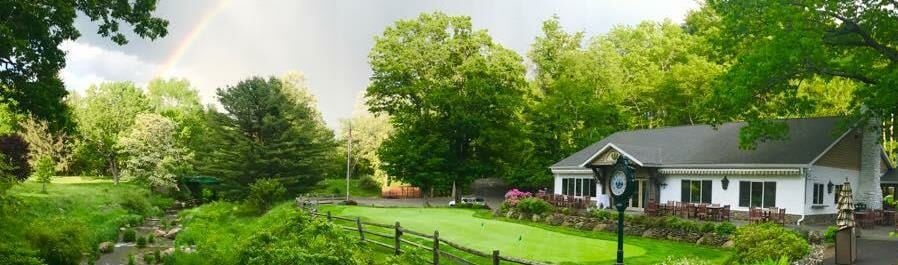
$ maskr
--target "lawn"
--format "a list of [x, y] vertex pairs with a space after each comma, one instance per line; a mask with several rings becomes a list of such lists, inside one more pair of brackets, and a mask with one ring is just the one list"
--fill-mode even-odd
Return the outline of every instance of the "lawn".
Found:
[[[495, 249], [506, 255], [548, 262], [566, 264], [612, 264], [616, 256], [616, 235], [610, 233], [585, 231], [556, 227], [535, 225], [525, 222], [512, 222], [489, 218], [487, 212], [464, 209], [438, 208], [384, 208], [337, 206], [322, 207], [319, 211], [329, 211], [340, 216], [358, 216], [373, 222], [389, 224], [399, 221], [403, 227], [420, 232], [429, 233], [438, 229], [441, 237], [485, 252], [490, 252]], [[624, 253], [628, 264], [653, 264], [663, 261], [669, 256], [691, 256], [710, 261], [715, 264], [724, 264], [731, 254], [729, 251], [717, 248], [709, 248], [685, 243], [634, 237], [628, 237], [625, 241]]]

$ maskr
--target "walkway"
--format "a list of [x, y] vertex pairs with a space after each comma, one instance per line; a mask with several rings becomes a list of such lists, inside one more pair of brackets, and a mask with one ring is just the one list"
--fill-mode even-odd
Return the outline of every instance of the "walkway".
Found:
[[[898, 264], [898, 241], [894, 241], [866, 239], [857, 239], [858, 249], [858, 258], [855, 264], [858, 265], [891, 265]], [[831, 257], [823, 261], [823, 264], [835, 264], [834, 257]]]

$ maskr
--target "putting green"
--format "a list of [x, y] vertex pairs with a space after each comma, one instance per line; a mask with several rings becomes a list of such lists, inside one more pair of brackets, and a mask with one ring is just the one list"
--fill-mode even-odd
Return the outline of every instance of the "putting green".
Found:
[[[583, 237], [550, 231], [542, 228], [495, 220], [476, 218], [473, 210], [440, 208], [382, 208], [360, 207], [333, 207], [340, 216], [358, 216], [377, 223], [391, 224], [397, 221], [404, 227], [423, 233], [429, 233], [435, 230], [440, 231], [440, 237], [486, 252], [497, 250], [504, 255], [556, 263], [590, 263], [615, 260], [616, 254], [616, 241]], [[624, 244], [625, 257], [636, 257], [646, 255], [646, 250], [642, 247]]]

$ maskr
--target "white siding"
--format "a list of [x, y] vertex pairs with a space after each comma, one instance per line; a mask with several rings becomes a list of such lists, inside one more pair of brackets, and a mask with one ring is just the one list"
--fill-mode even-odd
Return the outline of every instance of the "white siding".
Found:
[[[810, 215], [817, 214], [833, 214], [837, 212], [834, 201], [835, 195], [835, 188], [832, 193], [828, 193], [828, 183], [831, 182], [835, 185], [839, 185], [845, 182], [847, 178], [851, 185], [853, 190], [857, 190], [859, 170], [844, 169], [822, 166], [813, 166], [808, 170], [807, 190], [805, 199], [807, 207], [806, 214]], [[813, 185], [816, 183], [824, 185], [824, 193], [823, 200], [825, 207], [812, 207], [813, 201]]]
[[725, 191], [722, 187], [721, 180], [724, 176], [716, 175], [689, 176], [683, 175], [669, 175], [664, 178], [663, 184], [660, 190], [660, 202], [675, 201], [681, 201], [681, 180], [712, 180], [712, 203], [724, 205], [731, 205], [731, 210], [748, 211], [749, 207], [739, 207], [739, 181], [772, 181], [776, 182], [776, 199], [775, 206], [781, 208], [785, 208], [788, 214], [802, 214], [804, 207], [804, 202], [802, 196], [804, 190], [802, 176], [726, 176], [729, 181], [729, 186]]

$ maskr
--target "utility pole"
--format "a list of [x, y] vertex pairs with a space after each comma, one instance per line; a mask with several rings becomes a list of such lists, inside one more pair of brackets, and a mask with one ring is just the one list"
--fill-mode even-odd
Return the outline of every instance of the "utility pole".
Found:
[[350, 201], [350, 190], [349, 192], [350, 186], [351, 164], [351, 150], [352, 132], [351, 121], [350, 121], [348, 126], [349, 126], [347, 142], [347, 151], [346, 184], [346, 201]]

